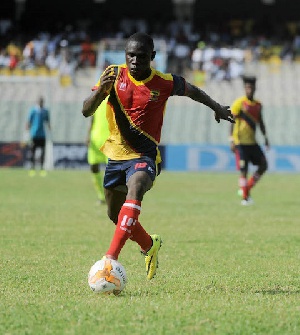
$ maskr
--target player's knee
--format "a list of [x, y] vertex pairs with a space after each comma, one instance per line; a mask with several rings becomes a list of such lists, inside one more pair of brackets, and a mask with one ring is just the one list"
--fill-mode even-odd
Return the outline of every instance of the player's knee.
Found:
[[262, 174], [267, 171], [268, 167], [268, 165], [267, 160], [263, 160], [261, 164], [260, 165], [259, 169], [261, 174]]
[[267, 160], [264, 160], [263, 167], [265, 172], [268, 168], [268, 164]]
[[151, 189], [153, 183], [150, 178], [146, 178], [148, 179], [139, 179], [134, 181], [133, 183], [129, 183], [127, 184], [128, 190], [127, 194], [130, 199], [134, 199], [142, 201], [143, 198], [145, 193], [150, 189]]

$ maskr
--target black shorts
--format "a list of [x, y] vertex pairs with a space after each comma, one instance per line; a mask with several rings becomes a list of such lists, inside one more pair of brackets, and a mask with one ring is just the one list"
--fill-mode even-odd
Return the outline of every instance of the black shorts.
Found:
[[32, 144], [35, 148], [39, 147], [41, 148], [45, 148], [46, 143], [46, 139], [44, 138], [32, 138]]
[[125, 185], [132, 174], [138, 171], [145, 171], [150, 177], [153, 182], [158, 174], [160, 173], [160, 169], [151, 158], [145, 156], [137, 159], [125, 160], [117, 161], [109, 159], [106, 167], [104, 179], [104, 188], [114, 188], [118, 186]]
[[253, 144], [255, 145], [236, 145], [236, 151], [235, 149], [236, 159], [236, 165], [238, 170], [243, 171], [247, 171], [249, 163], [251, 163], [254, 165], [259, 165], [263, 162], [267, 160], [261, 148], [258, 144]]

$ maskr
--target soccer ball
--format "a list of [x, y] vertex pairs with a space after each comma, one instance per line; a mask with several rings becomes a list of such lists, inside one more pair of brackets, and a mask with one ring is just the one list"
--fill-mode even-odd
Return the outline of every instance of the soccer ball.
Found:
[[116, 295], [120, 294], [125, 287], [127, 282], [127, 278], [125, 269], [122, 264], [115, 260], [111, 259], [101, 259], [96, 262], [91, 268], [88, 275], [88, 283], [90, 287], [95, 293], [108, 294], [112, 294]]

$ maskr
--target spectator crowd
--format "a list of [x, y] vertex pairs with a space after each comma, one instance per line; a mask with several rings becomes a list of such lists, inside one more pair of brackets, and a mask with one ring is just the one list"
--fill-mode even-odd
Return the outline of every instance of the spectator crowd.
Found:
[[199, 76], [203, 75], [208, 80], [224, 80], [229, 81], [242, 75], [245, 62], [276, 59], [280, 61], [285, 60], [292, 61], [297, 60], [300, 54], [300, 35], [298, 27], [287, 23], [279, 34], [270, 35], [253, 33], [249, 27], [249, 22], [237, 21], [228, 22], [225, 27], [208, 26], [204, 29], [197, 30], [188, 20], [179, 21], [174, 19], [164, 25], [158, 21], [153, 23], [151, 28], [146, 19], [132, 19], [124, 17], [119, 23], [117, 28], [112, 26], [111, 22], [106, 22], [103, 31], [93, 32], [85, 26], [67, 25], [59, 33], [39, 32], [32, 36], [18, 32], [9, 20], [0, 20], [0, 32], [1, 36], [0, 53], [0, 70], [6, 70], [13, 74], [34, 69], [44, 69], [45, 73], [58, 73], [62, 75], [74, 75], [77, 69], [88, 67], [95, 67], [97, 62], [98, 43], [102, 40], [108, 38], [114, 38], [118, 39], [125, 38], [135, 31], [143, 31], [149, 33], [155, 38], [165, 39], [167, 47], [167, 71], [185, 75], [187, 70], [193, 72]]

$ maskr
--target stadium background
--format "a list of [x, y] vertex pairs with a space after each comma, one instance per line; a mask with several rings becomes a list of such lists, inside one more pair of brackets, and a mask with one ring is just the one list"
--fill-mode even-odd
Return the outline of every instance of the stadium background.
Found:
[[[245, 72], [258, 76], [257, 97], [263, 101], [265, 119], [272, 147], [268, 155], [271, 171], [300, 172], [299, 98], [300, 48], [300, 2], [296, 0], [226, 0], [212, 0], [208, 2], [197, 0], [163, 0], [143, 1], [97, 0], [93, 1], [67, 0], [63, 1], [51, 0], [2, 0], [0, 4], [0, 90], [1, 94], [0, 109], [0, 164], [6, 166], [26, 166], [26, 151], [22, 146], [26, 117], [29, 108], [41, 94], [45, 96], [47, 106], [50, 110], [54, 145], [54, 167], [59, 168], [86, 168], [86, 151], [85, 144], [89, 122], [80, 113], [83, 99], [89, 94], [91, 88], [105, 65], [111, 62], [119, 62], [123, 55], [124, 39], [138, 29], [152, 34], [159, 52], [154, 66], [164, 71], [171, 71], [182, 74], [222, 103], [229, 104], [243, 92], [240, 76]], [[203, 170], [226, 171], [234, 170], [234, 162], [228, 147], [228, 124], [216, 124], [207, 108], [185, 98], [173, 97], [168, 103], [162, 138], [162, 145], [165, 156], [165, 168], [171, 170]]]

